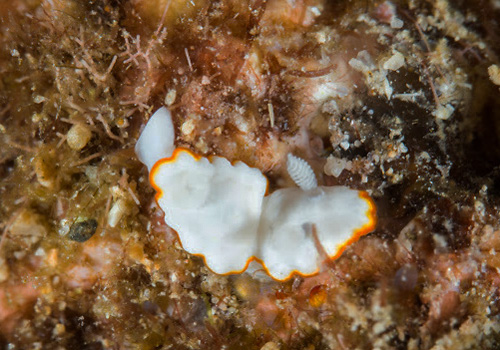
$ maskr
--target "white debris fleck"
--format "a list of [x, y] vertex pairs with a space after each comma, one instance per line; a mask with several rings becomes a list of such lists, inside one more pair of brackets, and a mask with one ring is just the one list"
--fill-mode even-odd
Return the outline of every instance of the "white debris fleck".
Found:
[[26, 255], [26, 251], [15, 251], [13, 254], [16, 259], [19, 260], [23, 259]]
[[349, 61], [349, 65], [356, 70], [365, 73], [375, 68], [375, 66], [371, 57], [367, 50], [363, 50], [358, 53], [357, 58], [353, 58]]
[[340, 176], [344, 169], [349, 170], [352, 168], [352, 162], [347, 160], [343, 158], [338, 158], [333, 156], [329, 156], [331, 157], [328, 157], [327, 162], [324, 167], [324, 173], [330, 176], [338, 177]]
[[1, 283], [7, 280], [9, 276], [9, 269], [5, 258], [0, 257], [0, 283]]
[[391, 97], [396, 98], [402, 100], [402, 101], [415, 102], [418, 100], [416, 99], [423, 96], [423, 95], [422, 91], [416, 91], [418, 92], [411, 93], [407, 93], [393, 94], [393, 96]]
[[393, 88], [391, 87], [390, 83], [387, 78], [387, 70], [382, 68], [378, 69], [370, 55], [368, 51], [364, 50], [359, 52], [356, 58], [352, 58], [349, 62], [349, 65], [356, 70], [364, 74], [366, 80], [366, 84], [372, 89], [382, 95], [383, 93], [389, 100], [393, 92]]
[[40, 247], [35, 251], [34, 255], [37, 256], [42, 257], [46, 255], [46, 254], [45, 250], [41, 247]]
[[317, 16], [321, 15], [321, 11], [318, 7], [314, 6], [312, 7], [310, 7], [310, 11], [311, 11], [313, 15]]
[[434, 112], [433, 110], [432, 115], [436, 117], [441, 120], [447, 120], [450, 118], [454, 111], [454, 107], [450, 104], [444, 105], [446, 106], [440, 105]]
[[393, 89], [390, 84], [387, 78], [385, 77], [384, 76], [383, 85], [385, 94], [388, 100], [389, 99], [390, 99], [392, 95], [393, 91]]
[[404, 23], [402, 20], [397, 18], [398, 17], [393, 16], [390, 23], [391, 28], [395, 29], [399, 29], [403, 27]]
[[319, 44], [323, 44], [326, 43], [327, 39], [327, 33], [326, 35], [325, 31], [320, 31], [316, 33], [315, 34], [316, 39]]
[[399, 69], [404, 66], [405, 62], [404, 56], [399, 52], [396, 51], [384, 64], [383, 67], [384, 69], [389, 70], [395, 71]]
[[325, 102], [322, 107], [322, 112], [325, 113], [334, 114], [339, 112], [339, 108], [337, 102], [334, 100], [330, 100], [326, 102]]
[[238, 130], [245, 134], [249, 133], [250, 127], [249, 123], [245, 120], [243, 116], [237, 115], [236, 115], [234, 119], [234, 124]]
[[259, 350], [280, 350], [280, 346], [276, 343], [271, 341], [266, 343], [261, 347], [261, 349]]
[[345, 140], [340, 143], [340, 147], [344, 149], [344, 150], [348, 150], [350, 146], [349, 142]]
[[494, 84], [499, 85], [500, 85], [500, 67], [496, 65], [492, 65], [488, 67], [488, 72], [490, 79]]
[[38, 104], [41, 103], [45, 102], [46, 100], [46, 98], [44, 96], [38, 95], [36, 96], [35, 96], [33, 101]]
[[170, 277], [170, 280], [175, 283], [177, 280], [177, 275], [174, 273], [172, 273]]
[[119, 198], [113, 205], [108, 215], [108, 224], [109, 226], [114, 228], [119, 222], [123, 216], [129, 212], [129, 207], [126, 202], [123, 198]]
[[408, 150], [407, 146], [403, 143], [402, 142], [398, 145], [400, 146], [398, 147], [400, 152], [403, 153], [407, 153], [408, 151]]
[[376, 322], [373, 327], [373, 331], [375, 335], [378, 335], [382, 333], [387, 329], [385, 323], [381, 321], [382, 322]]
[[211, 81], [209, 77], [204, 75], [203, 77], [202, 75], [201, 85], [209, 85]]
[[444, 236], [438, 234], [434, 234], [432, 237], [435, 245], [437, 248], [446, 248], [447, 246], [447, 242]]
[[170, 89], [167, 93], [164, 100], [165, 105], [170, 106], [175, 102], [176, 98], [176, 90], [174, 89]]
[[194, 119], [188, 119], [182, 124], [181, 129], [181, 133], [184, 135], [189, 135], [193, 132], [195, 128], [195, 124], [193, 120]]
[[347, 87], [339, 83], [331, 81], [326, 81], [326, 82], [318, 84], [316, 90], [313, 94], [314, 99], [318, 101], [323, 101], [329, 98], [343, 98], [349, 95], [349, 91]]

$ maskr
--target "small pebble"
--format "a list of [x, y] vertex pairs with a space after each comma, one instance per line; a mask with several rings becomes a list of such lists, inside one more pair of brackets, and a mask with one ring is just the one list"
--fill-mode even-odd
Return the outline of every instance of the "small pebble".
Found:
[[189, 135], [193, 132], [195, 128], [195, 124], [193, 120], [194, 119], [188, 119], [182, 124], [181, 129], [181, 133], [184, 135]]
[[396, 52], [384, 63], [383, 67], [384, 69], [389, 70], [395, 71], [399, 69], [404, 66], [405, 62], [404, 56], [400, 53]]
[[129, 205], [128, 205], [126, 200], [125, 200], [121, 198], [116, 201], [115, 202], [111, 208], [108, 215], [108, 224], [109, 226], [114, 228], [119, 222], [123, 216], [129, 212]]
[[441, 120], [447, 120], [450, 118], [454, 111], [454, 107], [452, 105], [448, 104], [445, 106], [440, 105], [436, 110], [432, 112], [432, 115], [436, 117]]
[[88, 219], [86, 220], [78, 221], [73, 224], [72, 225], [68, 234], [69, 239], [78, 242], [84, 242], [88, 240], [95, 234], [98, 224], [95, 219]]
[[270, 341], [263, 345], [260, 350], [279, 350], [281, 349], [279, 345], [277, 343]]
[[67, 134], [67, 142], [70, 148], [74, 150], [80, 150], [84, 148], [90, 140], [92, 136], [92, 132], [84, 125], [80, 124], [75, 124], [70, 129]]
[[494, 84], [499, 85], [500, 85], [500, 67], [496, 65], [492, 65], [488, 67], [488, 72], [490, 79]]
[[390, 24], [391, 28], [395, 29], [399, 29], [403, 27], [404, 23], [403, 21], [394, 16], [393, 16], [390, 22]]
[[1, 283], [7, 280], [9, 276], [9, 271], [6, 260], [5, 259], [0, 257], [0, 283]]
[[165, 105], [170, 106], [175, 102], [176, 98], [176, 90], [174, 89], [170, 89], [167, 93], [164, 100]]

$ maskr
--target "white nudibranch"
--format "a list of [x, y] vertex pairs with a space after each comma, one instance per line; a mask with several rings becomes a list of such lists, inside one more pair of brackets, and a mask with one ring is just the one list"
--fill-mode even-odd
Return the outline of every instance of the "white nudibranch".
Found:
[[[227, 159], [215, 156], [207, 158], [196, 155], [188, 150], [174, 147], [175, 134], [170, 112], [165, 108], [161, 108], [150, 118], [135, 147], [137, 157], [149, 168], [151, 185], [157, 190], [156, 199], [165, 214], [165, 222], [176, 231], [183, 247], [187, 252], [203, 257], [208, 268], [219, 274], [242, 273], [252, 261], [258, 262], [272, 278], [281, 281], [289, 279], [296, 273], [304, 276], [316, 274], [325, 252], [332, 259], [339, 257], [346, 247], [374, 229], [376, 224], [376, 210], [373, 201], [366, 192], [339, 186], [318, 186], [313, 171], [305, 161], [292, 155], [288, 156], [287, 168], [291, 177], [299, 187], [279, 189], [266, 196], [268, 180], [258, 169], [249, 167], [243, 162], [230, 163]], [[314, 235], [306, 228], [311, 224], [315, 225]], [[318, 242], [322, 248], [322, 253], [318, 248]]]

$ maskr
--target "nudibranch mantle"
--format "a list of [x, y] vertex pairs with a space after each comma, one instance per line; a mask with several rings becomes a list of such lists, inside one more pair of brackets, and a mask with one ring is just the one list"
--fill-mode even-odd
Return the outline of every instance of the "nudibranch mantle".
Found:
[[[170, 112], [165, 108], [160, 108], [149, 120], [136, 145], [136, 155], [150, 169], [150, 182], [157, 192], [156, 199], [165, 214], [165, 222], [177, 232], [183, 248], [189, 253], [202, 256], [210, 270], [220, 274], [242, 273], [253, 260], [259, 262], [272, 278], [282, 281], [291, 278], [293, 274], [310, 275], [319, 272], [319, 263], [325, 253], [331, 258], [337, 258], [348, 245], [375, 229], [376, 215], [375, 205], [367, 193], [339, 186], [317, 186], [314, 174], [305, 161], [289, 155], [288, 168], [292, 177], [300, 187], [280, 189], [266, 196], [268, 180], [258, 169], [249, 167], [243, 162], [230, 163], [227, 159], [215, 156], [209, 159], [196, 155], [185, 149], [174, 147], [175, 135]], [[315, 231], [307, 228], [315, 224]]]
[[262, 209], [263, 199], [266, 191], [267, 181], [260, 171], [241, 162], [232, 165], [227, 159], [220, 157], [204, 158], [196, 157], [186, 150], [177, 148], [172, 157], [157, 162], [151, 172], [151, 181], [158, 194], [156, 198], [159, 205], [165, 213], [165, 220], [178, 234], [184, 249], [193, 254], [203, 255], [209, 266], [213, 271], [220, 274], [232, 272], [239, 272], [245, 269], [248, 258], [256, 254], [257, 246], [257, 233]]

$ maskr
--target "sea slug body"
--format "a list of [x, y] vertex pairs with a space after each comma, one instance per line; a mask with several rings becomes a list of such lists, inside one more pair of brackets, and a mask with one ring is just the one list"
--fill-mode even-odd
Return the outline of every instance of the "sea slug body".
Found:
[[[376, 222], [375, 205], [367, 193], [339, 186], [330, 187], [318, 186], [313, 171], [305, 161], [292, 155], [287, 158], [289, 174], [299, 187], [279, 189], [267, 196], [267, 179], [258, 169], [252, 168], [241, 162], [231, 163], [225, 158], [214, 156], [209, 159], [194, 154], [188, 150], [174, 147], [175, 134], [170, 112], [165, 108], [160, 108], [149, 120], [136, 145], [137, 157], [150, 169], [150, 182], [157, 192], [156, 199], [165, 214], [165, 222], [178, 233], [181, 244], [187, 252], [203, 257], [207, 266], [217, 274], [242, 273], [252, 261], [259, 262], [272, 278], [281, 281], [289, 279], [293, 274], [310, 275], [317, 273], [322, 256], [317, 247], [317, 242], [331, 259], [338, 257], [347, 246], [374, 229]], [[316, 238], [306, 228], [308, 224], [315, 224]]]

